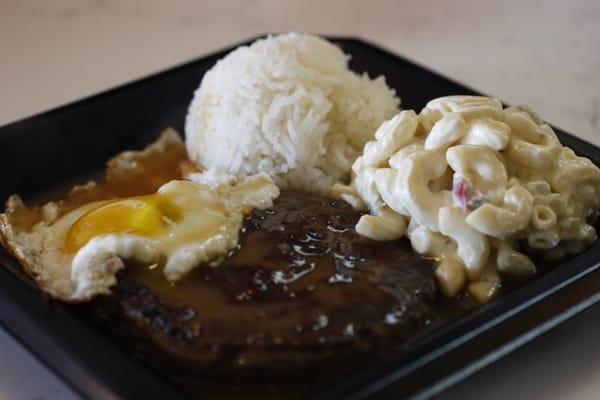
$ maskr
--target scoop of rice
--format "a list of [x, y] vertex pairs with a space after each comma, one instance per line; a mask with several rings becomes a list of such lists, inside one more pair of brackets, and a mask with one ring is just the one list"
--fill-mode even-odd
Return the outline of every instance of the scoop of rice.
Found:
[[249, 46], [241, 47], [230, 53], [207, 72], [195, 93], [186, 118], [186, 144], [189, 157], [214, 178], [219, 176], [248, 175], [266, 171], [280, 187], [320, 191], [326, 191], [334, 183], [348, 178], [353, 161], [360, 154], [365, 143], [371, 139], [378, 126], [398, 112], [399, 100], [382, 77], [372, 80], [366, 74], [358, 75], [348, 69], [349, 58], [338, 47], [319, 37], [304, 34], [290, 33], [259, 40]]

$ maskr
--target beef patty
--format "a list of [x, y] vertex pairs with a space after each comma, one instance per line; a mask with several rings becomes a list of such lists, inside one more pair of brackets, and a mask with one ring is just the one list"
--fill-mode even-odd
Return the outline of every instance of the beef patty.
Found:
[[91, 308], [99, 321], [158, 367], [176, 376], [244, 378], [260, 376], [280, 377], [291, 376], [301, 371], [346, 366], [391, 350], [400, 345], [426, 321], [436, 291], [431, 263], [413, 252], [408, 241], [376, 242], [359, 237], [353, 228], [361, 214], [344, 202], [312, 193], [284, 191], [271, 210], [255, 211], [245, 219], [239, 247], [219, 266], [197, 268], [175, 285], [168, 284], [159, 268], [132, 265], [120, 274], [112, 295], [95, 300]]

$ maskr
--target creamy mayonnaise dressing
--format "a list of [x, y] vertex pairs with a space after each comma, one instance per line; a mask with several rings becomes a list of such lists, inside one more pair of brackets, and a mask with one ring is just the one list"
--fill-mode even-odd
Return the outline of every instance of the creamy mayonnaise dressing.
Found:
[[436, 277], [440, 288], [450, 298], [466, 287], [471, 295], [481, 301], [486, 301], [498, 291], [502, 276], [525, 276], [535, 273], [536, 267], [526, 254], [531, 249], [544, 250], [548, 256], [560, 256], [581, 251], [598, 238], [591, 222], [597, 217], [600, 206], [600, 169], [588, 159], [577, 156], [571, 149], [562, 146], [553, 130], [528, 108], [523, 106], [504, 108], [499, 100], [480, 96], [451, 96], [431, 100], [418, 116], [413, 110], [404, 111], [382, 125], [375, 134], [375, 140], [367, 143], [362, 154], [353, 165], [354, 179], [350, 186], [334, 185], [333, 192], [356, 207], [368, 208], [371, 215], [363, 215], [356, 226], [358, 234], [377, 240], [395, 240], [406, 234], [417, 252], [437, 259]]

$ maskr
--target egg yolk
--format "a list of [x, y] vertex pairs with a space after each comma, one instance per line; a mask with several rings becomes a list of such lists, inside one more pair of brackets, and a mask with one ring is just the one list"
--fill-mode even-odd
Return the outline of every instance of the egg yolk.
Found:
[[134, 197], [112, 201], [99, 207], [89, 211], [80, 217], [70, 228], [65, 238], [64, 247], [67, 252], [74, 253], [84, 246], [94, 237], [101, 235], [115, 233], [128, 233], [146, 237], [155, 237], [161, 235], [171, 226], [177, 223], [182, 218], [182, 212], [179, 206], [173, 203], [168, 196], [161, 194], [153, 194], [151, 195]]

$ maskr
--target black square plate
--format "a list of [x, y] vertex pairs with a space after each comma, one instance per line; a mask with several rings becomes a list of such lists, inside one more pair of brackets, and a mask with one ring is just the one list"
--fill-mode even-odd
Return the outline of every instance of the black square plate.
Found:
[[[13, 193], [19, 193], [30, 199], [86, 178], [103, 167], [106, 160], [122, 150], [140, 148], [151, 141], [165, 127], [172, 126], [182, 132], [184, 117], [194, 90], [207, 70], [234, 47], [118, 88], [0, 128], [0, 202]], [[321, 398], [362, 398], [371, 396], [424, 397], [434, 394], [600, 300], [600, 242], [551, 271], [479, 308], [470, 314], [444, 326], [416, 342], [403, 354], [345, 379], [319, 393]], [[181, 398], [181, 392], [95, 327], [84, 321], [65, 306], [44, 298], [21, 271], [16, 261], [0, 250], [0, 261], [7, 268], [0, 268], [0, 324], [85, 397], [96, 399], [145, 398]], [[398, 91], [404, 108], [420, 110], [429, 99], [450, 94], [478, 94], [474, 91], [364, 41], [350, 38], [331, 38], [352, 56], [351, 67], [357, 71], [366, 71], [372, 76], [384, 75], [389, 85]], [[600, 165], [600, 149], [557, 129], [561, 142]]]

